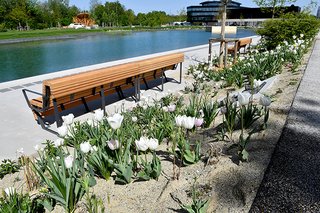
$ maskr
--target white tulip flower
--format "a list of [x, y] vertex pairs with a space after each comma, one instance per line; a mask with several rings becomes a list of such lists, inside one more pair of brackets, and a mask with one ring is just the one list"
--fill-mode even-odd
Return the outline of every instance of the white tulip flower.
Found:
[[150, 150], [156, 150], [159, 144], [157, 139], [152, 138], [148, 140], [148, 146]]
[[113, 140], [113, 139], [107, 142], [108, 147], [112, 150], [115, 150], [119, 148], [120, 146], [120, 144], [118, 140]]
[[121, 125], [123, 120], [123, 116], [121, 114], [118, 113], [114, 114], [114, 115], [107, 118], [107, 120], [112, 129], [116, 130], [116, 129], [120, 128]]
[[71, 125], [73, 123], [74, 115], [71, 113], [66, 116], [62, 116], [62, 119], [65, 125]]
[[179, 127], [183, 126], [182, 125], [183, 116], [177, 115], [179, 116], [175, 117], [175, 121], [177, 126]]
[[92, 150], [90, 149], [92, 148], [89, 142], [84, 142], [80, 144], [80, 149], [83, 153], [87, 153]]
[[64, 137], [68, 134], [68, 127], [66, 125], [62, 125], [62, 126], [57, 128], [57, 133], [58, 131], [59, 136]]
[[174, 112], [176, 108], [176, 105], [174, 104], [172, 104], [168, 106], [168, 111], [170, 112]]
[[94, 118], [94, 119], [98, 121], [102, 121], [104, 116], [104, 111], [100, 109], [96, 110], [95, 109]]
[[262, 83], [262, 81], [258, 79], [259, 80], [254, 79], [253, 84], [254, 89], [255, 88], [259, 88]]
[[139, 140], [135, 140], [135, 142], [137, 150], [141, 151], [145, 151], [149, 148], [148, 145], [148, 140], [149, 142], [148, 138], [143, 136], [143, 138], [142, 136]]
[[260, 103], [262, 106], [266, 106], [265, 107], [270, 105], [271, 103], [271, 99], [269, 97], [262, 95], [260, 98]]
[[137, 122], [138, 118], [135, 116], [132, 117], [132, 122], [135, 122], [133, 123]]
[[73, 166], [73, 163], [74, 159], [72, 155], [67, 156], [64, 160], [65, 166], [68, 170], [69, 169]]
[[238, 96], [238, 101], [240, 105], [240, 106], [247, 105], [249, 103], [250, 95], [249, 93], [240, 93], [239, 91]]
[[185, 116], [182, 122], [182, 126], [187, 129], [192, 129], [194, 127], [195, 121], [195, 117], [189, 117], [189, 116], [187, 117]]
[[167, 106], [163, 106], [162, 109], [164, 112], [168, 112], [169, 111]]

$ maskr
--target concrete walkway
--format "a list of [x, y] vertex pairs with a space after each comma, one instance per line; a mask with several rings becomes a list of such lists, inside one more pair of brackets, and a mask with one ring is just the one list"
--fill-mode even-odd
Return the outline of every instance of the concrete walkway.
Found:
[[290, 111], [284, 129], [276, 147], [273, 155], [250, 211], [251, 212], [320, 212], [320, 86], [320, 33], [319, 33], [312, 53], [304, 75], [300, 84]]
[[[40, 92], [42, 91], [42, 81], [48, 79], [99, 68], [128, 62], [170, 53], [181, 52], [185, 52], [185, 61], [183, 64], [183, 73], [185, 73], [190, 65], [198, 62], [196, 61], [206, 61], [208, 57], [208, 44], [194, 47], [181, 49], [149, 55], [121, 60], [63, 71], [37, 76], [13, 81], [0, 83], [0, 160], [7, 159], [7, 158], [14, 159], [18, 157], [16, 151], [22, 147], [25, 155], [35, 154], [34, 146], [42, 143], [46, 140], [56, 140], [56, 136], [42, 129], [34, 120], [33, 115], [26, 102], [22, 93], [22, 89], [25, 88]], [[164, 87], [165, 91], [161, 92], [157, 89], [151, 89], [145, 92], [145, 95], [157, 96], [158, 98], [162, 97], [168, 90], [175, 91], [183, 89], [185, 85], [183, 80], [183, 84], [178, 84], [174, 82], [167, 82]], [[135, 104], [132, 100], [118, 101], [117, 99], [113, 99], [107, 108], [109, 113], [113, 112], [116, 106], [118, 106], [123, 103], [128, 107]], [[167, 72], [168, 77], [179, 80], [179, 66], [177, 70]], [[92, 116], [92, 113], [88, 113], [78, 117], [77, 120], [85, 120]], [[216, 43], [213, 47], [213, 53], [218, 54], [218, 46]], [[252, 42], [257, 42], [259, 39], [255, 36]], [[55, 124], [53, 124], [51, 128], [55, 129]]]

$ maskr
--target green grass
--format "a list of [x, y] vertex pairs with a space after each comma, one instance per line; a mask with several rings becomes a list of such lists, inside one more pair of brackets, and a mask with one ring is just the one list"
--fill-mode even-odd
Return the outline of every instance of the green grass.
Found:
[[52, 29], [38, 30], [22, 31], [18, 31], [14, 30], [5, 32], [0, 32], [0, 40], [9, 39], [33, 38], [38, 37], [59, 36], [73, 35], [77, 35], [91, 33], [100, 33], [113, 31], [140, 31], [159, 30], [163, 30], [184, 29], [198, 29], [201, 27], [197, 26], [187, 26], [183, 27], [177, 26], [172, 26], [168, 27], [133, 27], [135, 28], [127, 27], [123, 27], [105, 28], [93, 29], [89, 30], [83, 29]]

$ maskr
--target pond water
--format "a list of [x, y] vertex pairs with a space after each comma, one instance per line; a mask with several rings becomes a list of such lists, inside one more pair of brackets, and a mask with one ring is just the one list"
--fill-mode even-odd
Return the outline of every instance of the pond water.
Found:
[[[219, 37], [220, 36], [201, 30], [175, 30], [171, 31], [132, 32], [120, 33], [109, 33], [90, 35], [83, 37], [78, 37], [73, 39], [59, 40], [52, 40], [0, 45], [0, 82], [8, 81], [32, 76], [59, 71], [73, 68], [101, 63], [138, 56], [177, 49], [207, 44], [209, 38]], [[238, 29], [237, 34], [232, 34], [225, 36], [229, 38], [237, 38], [255, 35], [252, 30]]]

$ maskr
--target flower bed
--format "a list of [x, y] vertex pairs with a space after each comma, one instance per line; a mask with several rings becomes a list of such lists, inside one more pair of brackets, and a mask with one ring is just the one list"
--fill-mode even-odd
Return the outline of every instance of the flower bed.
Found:
[[[8, 188], [0, 202], [0, 207], [4, 209], [27, 209], [26, 212], [38, 212], [45, 207], [52, 210], [57, 204], [64, 208], [66, 212], [72, 212], [76, 209], [85, 209], [90, 212], [98, 212], [110, 208], [120, 209], [121, 203], [116, 208], [112, 203], [117, 192], [123, 190], [123, 184], [128, 184], [129, 188], [138, 190], [144, 184], [151, 183], [158, 187], [153, 188], [149, 185], [149, 193], [155, 193], [160, 204], [142, 208], [138, 206], [133, 212], [162, 212], [163, 207], [159, 206], [170, 196], [175, 205], [190, 212], [195, 211], [204, 211], [208, 208], [213, 208], [212, 199], [206, 191], [207, 187], [212, 190], [209, 182], [205, 182], [204, 177], [210, 177], [217, 172], [210, 169], [210, 165], [226, 164], [228, 157], [221, 159], [221, 154], [230, 156], [236, 164], [226, 167], [230, 169], [239, 164], [248, 170], [249, 164], [244, 162], [256, 163], [256, 156], [251, 156], [255, 146], [260, 147], [257, 143], [270, 127], [277, 126], [269, 122], [271, 99], [275, 102], [274, 97], [262, 96], [257, 99], [250, 93], [240, 93], [236, 97], [228, 97], [221, 102], [217, 101], [216, 90], [203, 90], [204, 85], [217, 80], [222, 90], [227, 86], [244, 87], [244, 77], [249, 79], [248, 85], [252, 92], [259, 88], [263, 80], [281, 72], [285, 66], [292, 73], [297, 72], [297, 68], [303, 55], [311, 43], [303, 41], [301, 36], [290, 45], [285, 43], [272, 51], [266, 51], [260, 46], [253, 50], [235, 65], [218, 73], [211, 70], [207, 64], [200, 64], [189, 68], [194, 80], [192, 88], [187, 88], [184, 94], [175, 95], [171, 94], [159, 100], [144, 96], [136, 107], [125, 111], [123, 105], [115, 114], [105, 117], [102, 110], [95, 111], [94, 118], [83, 122], [73, 122], [73, 114], [63, 117], [64, 125], [58, 129], [60, 136], [56, 141], [48, 141], [41, 146], [36, 147], [39, 155], [38, 159], [30, 160], [27, 156], [22, 157], [27, 184], [27, 188], [36, 190], [32, 198], [13, 188]], [[188, 205], [170, 191], [170, 187], [188, 191], [192, 203]], [[232, 189], [244, 205], [249, 205], [239, 186], [238, 178]], [[96, 196], [92, 189], [97, 190], [108, 186], [112, 194], [97, 192], [100, 196]], [[204, 192], [199, 195], [199, 182]], [[123, 207], [119, 212], [131, 209]], [[228, 170], [223, 172], [219, 166], [220, 173], [231, 172]], [[156, 205], [159, 209], [155, 210]]]

